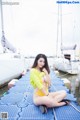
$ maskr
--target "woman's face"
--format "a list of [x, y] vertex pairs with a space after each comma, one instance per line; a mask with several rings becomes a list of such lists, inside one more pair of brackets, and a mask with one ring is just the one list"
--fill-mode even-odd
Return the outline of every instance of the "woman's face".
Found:
[[45, 63], [45, 62], [44, 58], [39, 58], [37, 63], [37, 67], [42, 68], [44, 67]]

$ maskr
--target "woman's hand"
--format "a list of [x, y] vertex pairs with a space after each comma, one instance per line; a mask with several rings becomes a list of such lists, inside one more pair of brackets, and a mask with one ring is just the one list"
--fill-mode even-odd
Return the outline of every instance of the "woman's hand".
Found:
[[46, 69], [44, 68], [42, 70], [47, 76], [48, 74], [48, 73]]
[[51, 84], [50, 76], [49, 75], [46, 69], [44, 67], [42, 71], [45, 73], [45, 82], [49, 83], [48, 84], [49, 87]]

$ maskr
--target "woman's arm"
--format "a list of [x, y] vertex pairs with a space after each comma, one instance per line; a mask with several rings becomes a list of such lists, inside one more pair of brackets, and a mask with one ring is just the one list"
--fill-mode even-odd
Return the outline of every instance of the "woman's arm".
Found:
[[49, 94], [49, 92], [47, 91], [45, 86], [42, 86], [44, 87], [40, 90], [46, 95], [44, 96], [48, 96]]
[[45, 81], [46, 82], [47, 82], [50, 87], [51, 83], [50, 76], [45, 68], [44, 67], [42, 71], [45, 73], [45, 79], [44, 77]]
[[35, 72], [35, 71], [32, 70], [30, 74], [30, 82], [34, 88], [35, 86], [39, 89], [46, 95], [48, 95], [48, 92], [46, 90], [44, 85], [40, 82], [40, 78], [38, 76]]

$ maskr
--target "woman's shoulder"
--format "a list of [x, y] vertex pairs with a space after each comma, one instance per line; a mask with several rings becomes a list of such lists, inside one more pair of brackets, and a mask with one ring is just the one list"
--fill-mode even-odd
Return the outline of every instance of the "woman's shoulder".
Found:
[[36, 73], [36, 69], [35, 68], [31, 68], [30, 73]]
[[33, 76], [31, 77], [35, 76], [39, 76], [41, 74], [36, 70], [38, 69], [32, 68], [30, 72], [30, 76]]
[[37, 70], [35, 68], [31, 68], [30, 72], [31, 70], [31, 72]]

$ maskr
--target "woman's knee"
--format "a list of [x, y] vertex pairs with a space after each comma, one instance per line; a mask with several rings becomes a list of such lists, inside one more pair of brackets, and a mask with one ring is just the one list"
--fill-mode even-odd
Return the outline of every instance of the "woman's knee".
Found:
[[33, 98], [33, 102], [35, 105], [39, 105], [39, 101], [35, 98], [34, 100]]
[[67, 94], [65, 90], [61, 90], [60, 92], [65, 98]]
[[53, 107], [53, 100], [51, 99], [44, 104], [49, 108]]
[[33, 99], [34, 104], [38, 106], [39, 105], [46, 105], [47, 107], [51, 107], [53, 102], [52, 103], [53, 100], [49, 98], [45, 98], [47, 99], [43, 98], [41, 99], [37, 98], [35, 99]]

